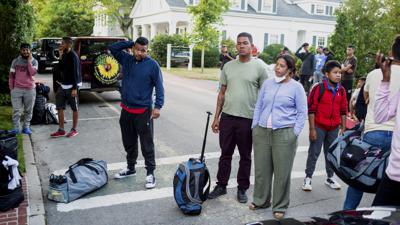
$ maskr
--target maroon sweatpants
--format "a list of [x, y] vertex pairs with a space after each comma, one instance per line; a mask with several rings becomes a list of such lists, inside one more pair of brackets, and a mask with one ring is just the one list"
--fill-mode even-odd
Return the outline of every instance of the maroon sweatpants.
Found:
[[239, 150], [240, 157], [239, 168], [237, 176], [238, 189], [247, 190], [250, 184], [251, 161], [252, 141], [252, 131], [251, 129], [252, 119], [245, 118], [233, 116], [223, 113], [222, 112], [220, 123], [219, 139], [221, 151], [221, 155], [219, 161], [219, 166], [217, 176], [217, 185], [222, 186], [227, 186], [231, 171], [231, 162], [235, 147], [237, 146]]

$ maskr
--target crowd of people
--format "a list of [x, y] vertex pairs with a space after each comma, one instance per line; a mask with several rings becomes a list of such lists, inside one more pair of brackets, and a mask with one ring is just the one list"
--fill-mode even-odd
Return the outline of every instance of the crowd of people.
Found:
[[[297, 147], [297, 139], [304, 126], [308, 116], [310, 142], [306, 164], [305, 177], [302, 187], [303, 191], [312, 191], [312, 177], [320, 152], [324, 148], [326, 175], [325, 185], [336, 190], [341, 189], [341, 184], [334, 179], [334, 172], [327, 161], [326, 157], [328, 149], [337, 137], [345, 132], [347, 120], [354, 119], [365, 124], [363, 141], [384, 151], [392, 151], [389, 159], [390, 163], [374, 201], [372, 205], [383, 205], [400, 206], [400, 198], [394, 193], [400, 185], [399, 150], [397, 146], [398, 139], [392, 138], [395, 127], [395, 118], [397, 112], [399, 85], [396, 81], [400, 76], [391, 74], [399, 73], [400, 57], [400, 36], [395, 38], [389, 58], [377, 54], [376, 69], [358, 80], [356, 88], [353, 94], [353, 84], [357, 68], [357, 59], [355, 55], [355, 46], [347, 45], [346, 56], [342, 63], [334, 59], [333, 53], [319, 45], [316, 50], [317, 54], [310, 53], [310, 45], [306, 42], [294, 53], [302, 62], [300, 72], [296, 73], [295, 59], [285, 47], [277, 57], [273, 74], [267, 73], [267, 78], [258, 70], [260, 62], [252, 52], [253, 43], [251, 35], [247, 33], [240, 33], [238, 37], [236, 47], [239, 55], [234, 59], [224, 45], [221, 55], [222, 68], [220, 86], [215, 117], [212, 131], [219, 133], [221, 153], [217, 178], [218, 182], [210, 194], [211, 199], [226, 194], [227, 178], [230, 172], [233, 149], [237, 146], [240, 154], [237, 197], [239, 203], [247, 202], [246, 190], [248, 186], [249, 175], [249, 142], [252, 142], [254, 151], [254, 170], [255, 180], [253, 200], [248, 207], [252, 210], [272, 207], [274, 218], [282, 218], [289, 205], [290, 176]], [[363, 192], [349, 185], [343, 208], [348, 210], [357, 208], [361, 200]], [[253, 116], [243, 113], [244, 109], [249, 110]], [[257, 99], [249, 93], [258, 93]], [[249, 126], [251, 120], [251, 132]], [[297, 76], [299, 81], [295, 81]]]
[[[296, 66], [295, 59], [285, 47], [277, 57], [273, 72], [267, 70], [263, 61], [254, 57], [254, 46], [251, 34], [244, 32], [237, 36], [236, 47], [238, 54], [235, 58], [224, 45], [221, 51], [221, 76], [212, 131], [219, 134], [221, 153], [219, 160], [216, 185], [207, 198], [214, 199], [225, 194], [231, 171], [232, 157], [236, 146], [239, 151], [240, 158], [237, 176], [237, 198], [240, 203], [249, 202], [246, 192], [250, 187], [250, 176], [252, 161], [252, 150], [254, 149], [254, 170], [255, 180], [253, 200], [248, 207], [252, 210], [272, 207], [273, 216], [278, 219], [284, 217], [290, 202], [291, 173], [298, 143], [298, 138], [308, 119], [310, 144], [305, 168], [304, 191], [312, 191], [312, 178], [317, 160], [323, 147], [325, 155], [329, 147], [336, 138], [346, 130], [346, 121], [349, 111], [351, 116], [365, 123], [363, 141], [391, 153], [385, 175], [372, 205], [383, 205], [400, 206], [400, 196], [396, 192], [400, 186], [400, 135], [399, 131], [400, 115], [400, 65], [400, 36], [395, 38], [389, 58], [377, 53], [377, 68], [369, 73], [366, 78], [359, 80], [356, 91], [352, 95], [353, 83], [357, 67], [357, 59], [354, 54], [356, 48], [350, 44], [347, 48], [347, 56], [343, 63], [333, 60], [333, 53], [321, 46], [317, 47], [317, 54], [310, 53], [310, 44], [304, 43], [294, 54], [301, 59], [300, 82], [296, 81]], [[156, 169], [153, 128], [153, 120], [158, 118], [164, 102], [164, 91], [162, 75], [159, 65], [147, 55], [148, 49], [148, 39], [141, 37], [134, 42], [124, 41], [112, 44], [109, 48], [110, 52], [123, 67], [121, 111], [120, 122], [123, 145], [127, 154], [127, 168], [115, 174], [118, 179], [136, 175], [135, 165], [138, 157], [139, 140], [147, 171], [145, 188], [154, 188], [156, 184], [154, 173]], [[78, 116], [78, 90], [81, 83], [81, 77], [78, 57], [72, 49], [72, 38], [66, 37], [62, 39], [60, 67], [63, 74], [59, 89], [56, 94], [56, 102], [59, 119], [59, 129], [51, 137], [72, 137], [78, 134], [77, 128]], [[35, 95], [33, 78], [37, 70], [37, 61], [32, 57], [29, 44], [21, 44], [19, 57], [13, 61], [10, 69], [9, 84], [12, 100], [14, 133], [20, 132], [20, 114], [25, 111], [22, 133], [31, 134], [30, 123]], [[343, 209], [354, 209], [359, 205], [363, 192], [349, 185]], [[326, 177], [325, 184], [333, 189], [341, 189], [340, 185], [334, 178], [334, 173], [325, 159]], [[68, 103], [73, 111], [73, 125], [68, 135], [64, 129], [64, 110]], [[133, 55], [124, 51], [129, 48], [133, 48]], [[157, 97], [153, 104], [153, 89]]]

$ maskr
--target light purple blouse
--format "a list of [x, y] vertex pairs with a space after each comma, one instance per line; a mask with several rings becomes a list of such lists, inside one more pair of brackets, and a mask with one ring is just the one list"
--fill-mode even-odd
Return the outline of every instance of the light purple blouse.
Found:
[[375, 119], [376, 123], [382, 123], [387, 121], [395, 117], [396, 124], [393, 133], [392, 141], [391, 146], [391, 153], [389, 157], [389, 163], [386, 172], [389, 178], [395, 181], [400, 182], [400, 123], [400, 91], [390, 98], [389, 82], [384, 82], [382, 81], [376, 95], [376, 99], [375, 103], [374, 110]]

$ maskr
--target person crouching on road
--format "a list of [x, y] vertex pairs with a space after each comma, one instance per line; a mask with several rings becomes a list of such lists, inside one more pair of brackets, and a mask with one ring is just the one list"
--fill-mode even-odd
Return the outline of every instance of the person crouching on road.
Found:
[[[82, 81], [80, 65], [80, 61], [78, 55], [72, 49], [73, 40], [69, 37], [63, 37], [62, 42], [60, 48], [60, 55], [59, 68], [62, 74], [62, 79], [63, 80], [59, 81], [61, 85], [56, 92], [56, 107], [58, 111], [59, 126], [59, 130], [49, 136], [56, 138], [65, 136], [69, 137], [73, 137], [78, 135], [77, 127], [78, 121], [78, 88], [82, 85]], [[73, 124], [72, 128], [67, 135], [64, 129], [64, 111], [68, 102], [73, 112]]]
[[306, 174], [302, 188], [305, 191], [312, 191], [311, 180], [315, 169], [316, 163], [321, 152], [322, 145], [324, 147], [325, 165], [327, 176], [325, 183], [328, 186], [333, 189], [340, 189], [341, 187], [339, 183], [335, 181], [333, 177], [334, 173], [333, 169], [330, 167], [326, 157], [330, 146], [340, 133], [342, 135], [345, 130], [347, 107], [346, 89], [340, 84], [341, 76], [341, 66], [339, 62], [333, 60], [326, 63], [323, 70], [327, 79], [323, 79], [322, 83], [316, 84], [313, 87], [308, 97], [309, 130], [310, 129], [309, 135], [310, 145], [308, 151], [307, 163], [305, 172]]
[[[158, 63], [147, 55], [148, 47], [148, 40], [143, 37], [139, 37], [136, 42], [128, 41], [117, 42], [108, 47], [111, 53], [123, 67], [122, 95], [120, 123], [123, 145], [127, 154], [127, 168], [114, 175], [118, 179], [136, 175], [135, 165], [137, 161], [138, 153], [138, 137], [140, 138], [141, 150], [144, 157], [147, 174], [145, 187], [149, 189], [155, 187], [156, 183], [154, 172], [156, 168], [155, 157], [153, 125], [153, 119], [157, 119], [160, 115], [160, 110], [164, 103], [164, 91], [162, 74]], [[155, 87], [156, 98], [153, 110], [153, 103], [152, 94]], [[123, 50], [133, 47], [133, 56]]]
[[11, 132], [16, 133], [20, 133], [20, 117], [23, 110], [24, 113], [24, 121], [23, 126], [22, 133], [27, 134], [31, 134], [30, 125], [36, 94], [34, 77], [37, 72], [38, 66], [37, 60], [33, 58], [30, 49], [30, 44], [26, 43], [22, 43], [20, 47], [20, 56], [12, 61], [9, 77], [9, 86], [11, 93], [11, 101], [13, 109], [13, 115], [12, 119], [14, 128]]
[[291, 173], [294, 159], [297, 147], [297, 138], [304, 126], [307, 116], [307, 105], [306, 94], [302, 85], [291, 78], [295, 71], [295, 62], [292, 56], [288, 55], [280, 55], [277, 59], [274, 78], [266, 80], [262, 86], [256, 103], [252, 125], [252, 130], [254, 150], [255, 180], [253, 202], [248, 206], [252, 210], [271, 207], [271, 197], [272, 199], [272, 211], [275, 218], [279, 219], [283, 217], [289, 205], [290, 197], [290, 191]]

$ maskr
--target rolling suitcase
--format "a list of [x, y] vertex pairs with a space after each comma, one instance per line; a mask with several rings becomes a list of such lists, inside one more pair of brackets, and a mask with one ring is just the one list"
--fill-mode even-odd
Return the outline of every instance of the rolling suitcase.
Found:
[[212, 113], [208, 112], [207, 122], [203, 142], [201, 155], [199, 159], [195, 158], [191, 158], [186, 162], [179, 164], [173, 180], [174, 196], [176, 202], [183, 213], [189, 215], [200, 215], [202, 208], [202, 203], [206, 200], [210, 190], [211, 180], [209, 172], [204, 159], [205, 146], [207, 137], [207, 133], [211, 114]]

